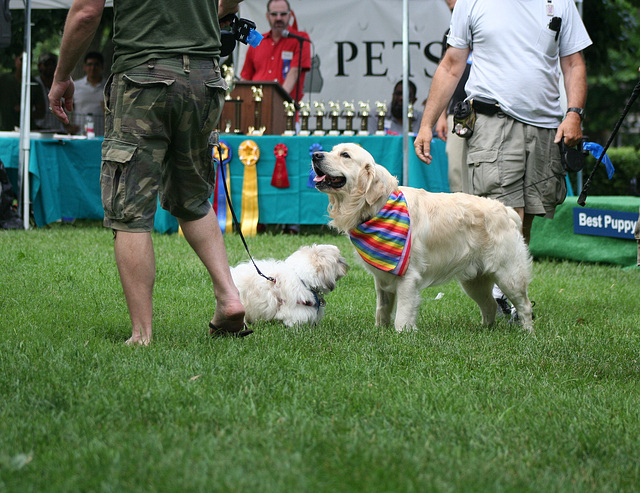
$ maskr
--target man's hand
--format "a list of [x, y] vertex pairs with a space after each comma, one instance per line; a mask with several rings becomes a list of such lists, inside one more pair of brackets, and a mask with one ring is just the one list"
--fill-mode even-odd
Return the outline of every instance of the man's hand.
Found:
[[448, 129], [447, 126], [447, 116], [445, 111], [440, 116], [436, 124], [435, 129], [437, 137], [442, 140], [446, 142]]
[[583, 135], [581, 125], [581, 120], [579, 115], [574, 112], [569, 112], [558, 128], [554, 141], [557, 144], [564, 138], [565, 145], [572, 147], [577, 145], [581, 140]]
[[431, 164], [432, 158], [430, 151], [430, 145], [433, 135], [431, 128], [427, 125], [422, 125], [415, 139], [414, 144], [416, 154], [418, 157], [420, 159], [427, 164]]
[[65, 124], [69, 124], [69, 120], [65, 110], [69, 112], [73, 111], [73, 96], [75, 88], [71, 78], [63, 81], [59, 81], [54, 79], [54, 80], [48, 96], [49, 96], [50, 109], [56, 118]]
[[225, 17], [230, 14], [234, 14], [238, 12], [239, 8], [238, 6], [243, 0], [218, 0], [218, 18], [221, 19]]

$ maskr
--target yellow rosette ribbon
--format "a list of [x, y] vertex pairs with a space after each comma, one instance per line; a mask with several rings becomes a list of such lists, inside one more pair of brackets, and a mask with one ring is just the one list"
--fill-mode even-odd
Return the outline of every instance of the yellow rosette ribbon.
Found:
[[260, 156], [259, 146], [253, 140], [246, 140], [241, 143], [238, 150], [238, 157], [245, 166], [244, 171], [241, 210], [241, 232], [246, 237], [255, 236], [257, 233], [257, 227], [259, 214], [258, 201], [257, 162]]

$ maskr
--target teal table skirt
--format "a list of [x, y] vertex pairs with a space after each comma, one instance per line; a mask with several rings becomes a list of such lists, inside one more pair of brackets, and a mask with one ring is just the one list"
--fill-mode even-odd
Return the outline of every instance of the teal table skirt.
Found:
[[[231, 188], [231, 199], [236, 215], [240, 220], [242, 207], [242, 188], [244, 173], [244, 166], [238, 156], [238, 149], [244, 140], [253, 140], [260, 148], [260, 157], [257, 163], [259, 222], [266, 224], [326, 224], [329, 219], [327, 215], [328, 199], [327, 195], [317, 191], [309, 180], [311, 165], [311, 149], [320, 146], [327, 152], [335, 145], [347, 141], [362, 145], [374, 158], [377, 163], [383, 165], [402, 182], [402, 136], [334, 137], [298, 137], [267, 136], [255, 137], [228, 135], [222, 135], [221, 140], [226, 142], [231, 150], [231, 160], [229, 164]], [[434, 140], [432, 152], [434, 156], [434, 162], [428, 166], [421, 162], [414, 153], [412, 140], [410, 143], [409, 162], [409, 185], [423, 188], [435, 192], [448, 192], [447, 162], [445, 150], [445, 143], [439, 140]], [[277, 188], [271, 185], [276, 159], [273, 148], [281, 142], [287, 146], [286, 164], [290, 188]], [[159, 208], [156, 215], [154, 228], [160, 232], [168, 233], [178, 231], [177, 221], [167, 212]]]
[[[259, 222], [267, 224], [324, 224], [328, 222], [327, 212], [328, 200], [326, 195], [309, 186], [309, 174], [311, 167], [310, 149], [317, 144], [328, 151], [337, 143], [354, 142], [361, 145], [372, 154], [377, 163], [386, 167], [402, 184], [402, 136], [332, 137], [303, 137], [222, 135], [221, 139], [228, 143], [232, 154], [230, 163], [231, 197], [238, 219], [241, 214], [244, 167], [238, 156], [238, 147], [246, 140], [253, 140], [261, 151], [257, 165], [259, 204]], [[31, 185], [30, 196], [36, 224], [42, 226], [66, 217], [97, 219], [103, 218], [99, 186], [102, 138], [87, 140], [32, 139], [29, 168]], [[410, 141], [408, 186], [423, 188], [433, 192], [449, 192], [445, 143], [436, 139], [432, 145], [433, 163], [428, 166], [418, 160]], [[8, 170], [16, 192], [19, 149], [19, 138], [0, 138], [0, 157]], [[276, 159], [273, 148], [281, 142], [287, 146], [286, 164], [291, 187], [285, 189], [272, 187], [271, 182]], [[178, 231], [177, 220], [159, 207], [155, 219], [154, 229], [164, 233]]]
[[[38, 226], [43, 226], [66, 217], [96, 219], [104, 218], [99, 183], [102, 139], [74, 140], [32, 139], [29, 164], [30, 184], [30, 199], [35, 221]], [[19, 138], [0, 138], [0, 158], [4, 164], [15, 192], [18, 196]]]

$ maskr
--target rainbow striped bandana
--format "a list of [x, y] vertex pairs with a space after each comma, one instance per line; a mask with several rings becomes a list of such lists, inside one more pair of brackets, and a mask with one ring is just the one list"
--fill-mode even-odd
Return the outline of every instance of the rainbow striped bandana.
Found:
[[376, 216], [349, 231], [350, 240], [363, 259], [372, 266], [395, 275], [403, 276], [407, 270], [409, 259], [411, 242], [410, 217], [405, 197], [400, 190], [395, 190], [390, 195], [385, 205]]

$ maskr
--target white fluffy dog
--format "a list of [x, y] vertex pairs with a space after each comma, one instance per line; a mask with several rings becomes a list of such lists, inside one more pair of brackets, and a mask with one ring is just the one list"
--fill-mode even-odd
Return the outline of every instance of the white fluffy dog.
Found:
[[[533, 332], [531, 304], [526, 293], [531, 275], [531, 258], [521, 233], [521, 220], [513, 208], [507, 207], [495, 200], [459, 193], [430, 193], [422, 189], [399, 187], [397, 180], [383, 167], [377, 164], [369, 153], [356, 144], [339, 144], [330, 151], [313, 153], [313, 168], [316, 174], [316, 188], [329, 195], [331, 226], [350, 236], [353, 244], [361, 233], [382, 217], [385, 210], [398, 210], [410, 217], [410, 234], [404, 236], [402, 255], [393, 258], [396, 271], [404, 274], [397, 275], [366, 262], [365, 266], [374, 276], [377, 296], [376, 325], [387, 325], [391, 323], [392, 312], [396, 303], [395, 330], [414, 329], [421, 300], [420, 290], [457, 278], [464, 290], [480, 306], [483, 324], [491, 325], [496, 319], [497, 304], [492, 295], [492, 286], [497, 284], [515, 307], [525, 330]], [[398, 189], [404, 196], [405, 201], [398, 209], [393, 200], [399, 196]], [[373, 252], [383, 258], [385, 251], [379, 248]]]
[[326, 303], [323, 296], [335, 289], [337, 281], [347, 273], [348, 266], [335, 245], [314, 245], [300, 248], [285, 260], [257, 260], [256, 265], [265, 276], [272, 277], [274, 282], [259, 275], [252, 262], [243, 263], [231, 269], [232, 277], [238, 289], [245, 308], [245, 322], [250, 323], [260, 320], [280, 320], [287, 326], [302, 324], [317, 324], [323, 316]]

